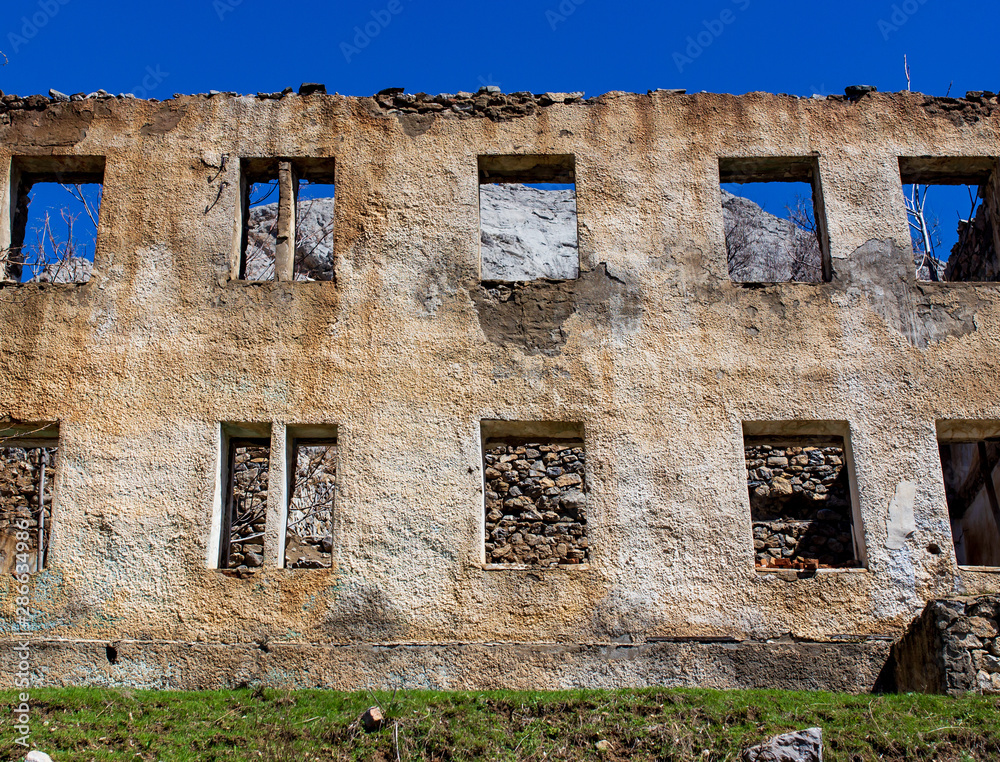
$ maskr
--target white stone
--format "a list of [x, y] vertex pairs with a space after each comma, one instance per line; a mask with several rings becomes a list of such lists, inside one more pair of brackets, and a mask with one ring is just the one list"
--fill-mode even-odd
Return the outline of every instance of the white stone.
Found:
[[480, 185], [482, 280], [511, 282], [544, 279], [564, 280], [579, 277], [579, 258], [577, 242], [577, 219], [575, 190], [544, 190], [514, 183]]
[[804, 730], [776, 736], [764, 743], [745, 750], [741, 756], [742, 762], [822, 762], [822, 732], [820, 728], [815, 727]]

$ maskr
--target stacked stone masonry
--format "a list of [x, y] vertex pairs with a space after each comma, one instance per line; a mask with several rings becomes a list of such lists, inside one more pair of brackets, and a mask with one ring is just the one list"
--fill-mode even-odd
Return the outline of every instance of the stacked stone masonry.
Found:
[[586, 534], [587, 522], [585, 489], [585, 455], [582, 443], [525, 442], [521, 443], [491, 443], [484, 451], [486, 530], [486, 561], [491, 564], [521, 564], [542, 567], [585, 563], [588, 557], [589, 542]]
[[893, 649], [892, 660], [896, 690], [941, 693], [956, 695], [971, 691], [989, 694], [1000, 694], [1000, 595], [995, 594], [976, 598], [931, 601]]
[[752, 444], [745, 447], [748, 489], [749, 487], [756, 566], [760, 568], [795, 568], [806, 569], [855, 567], [860, 564], [854, 553], [850, 492], [843, 445], [816, 446], [806, 443], [786, 445]]
[[958, 224], [959, 240], [955, 245], [944, 269], [944, 280], [949, 281], [973, 281], [992, 282], [1000, 280], [1000, 261], [997, 256], [997, 241], [999, 236], [994, 223], [997, 218], [1000, 201], [995, 193], [989, 193], [972, 220], [960, 220]]
[[[33, 607], [26, 631], [15, 620], [13, 579], [0, 578], [0, 660], [20, 639], [34, 641], [33, 686], [95, 684], [180, 688], [256, 684], [352, 687], [398, 683], [435, 688], [553, 688], [669, 684], [870, 690], [889, 647], [930, 600], [996, 592], [997, 568], [966, 568], [956, 562], [938, 449], [939, 431], [973, 441], [1000, 436], [1000, 304], [994, 283], [917, 283], [901, 188], [900, 157], [996, 157], [1000, 106], [992, 92], [953, 99], [906, 93], [809, 98], [764, 94], [607, 93], [599, 97], [478, 94], [354, 97], [309, 93], [209, 94], [150, 101], [124, 97], [0, 97], [0, 203], [11, 208], [11, 168], [17, 161], [47, 170], [107, 161], [95, 259], [87, 284], [17, 283], [0, 288], [0, 420], [60, 422], [47, 563], [26, 582]], [[728, 273], [719, 168], [723, 158], [753, 163], [762, 157], [811, 157], [817, 170], [817, 211], [826, 217], [823, 282], [739, 284]], [[483, 154], [573, 156], [579, 278], [483, 284], [478, 162]], [[338, 188], [329, 280], [321, 282], [239, 280], [242, 161], [335, 157]], [[847, 564], [847, 516], [831, 507], [829, 471], [808, 490], [786, 466], [754, 466], [753, 491], [809, 493], [809, 510], [758, 515], [755, 549], [743, 432], [748, 422], [812, 431], [813, 422], [840, 422], [850, 435], [854, 537], [866, 564], [855, 573], [803, 574], [756, 566], [763, 557]], [[336, 516], [312, 523], [309, 541], [331, 529], [331, 565], [320, 574], [286, 568], [275, 545], [290, 527], [275, 485], [290, 483], [286, 434], [335, 427], [338, 433]], [[587, 460], [578, 485], [544, 486], [515, 448], [547, 444], [539, 433], [513, 446], [550, 504], [540, 507], [512, 477], [506, 494], [489, 488], [480, 424], [486, 421], [577, 421], [586, 428]], [[266, 511], [240, 528], [223, 558], [228, 423], [243, 420], [245, 437], [272, 430], [267, 485], [247, 475]], [[969, 659], [985, 665], [995, 643], [978, 638]], [[824, 529], [821, 544], [796, 533], [799, 520]], [[0, 248], [10, 244], [10, 214], [1, 214]], [[503, 501], [519, 497], [533, 503], [509, 512]], [[107, 662], [104, 645], [118, 644], [118, 663]], [[542, 557], [527, 535], [548, 540]], [[587, 498], [571, 514], [573, 490]], [[253, 575], [222, 574], [227, 563]]]
[[37, 447], [27, 448], [0, 446], [0, 573], [11, 574], [15, 569], [16, 539], [18, 530], [27, 532], [29, 567], [33, 572], [38, 569], [38, 549], [47, 547], [52, 521], [51, 510], [57, 451], [55, 447]]

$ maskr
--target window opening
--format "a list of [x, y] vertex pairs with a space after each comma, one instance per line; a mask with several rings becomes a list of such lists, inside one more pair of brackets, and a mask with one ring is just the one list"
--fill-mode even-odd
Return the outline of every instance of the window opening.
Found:
[[917, 280], [935, 282], [987, 282], [1000, 280], [997, 254], [999, 230], [996, 223], [998, 211], [995, 159], [970, 157], [933, 157], [905, 158], [899, 160], [904, 202], [913, 251], [913, 261]]
[[0, 252], [0, 273], [6, 283], [84, 283], [91, 279], [97, 240], [100, 207], [103, 195], [104, 157], [15, 157], [12, 162], [11, 183], [11, 225], [9, 241]]
[[956, 558], [958, 565], [1000, 567], [1000, 507], [997, 496], [1000, 491], [1000, 438], [990, 438], [971, 441], [938, 441]]
[[241, 248], [237, 278], [251, 281], [330, 281], [335, 280], [334, 241], [335, 171], [334, 159], [244, 159], [241, 165], [243, 173], [241, 179], [243, 198]]
[[829, 280], [829, 267], [825, 247], [825, 223], [818, 186], [818, 171], [815, 158], [791, 158], [777, 157], [754, 159], [720, 159], [720, 182], [728, 269], [732, 281], [741, 283], [818, 282]]
[[57, 427], [51, 424], [37, 424], [4, 429], [0, 426], [0, 573], [6, 575], [24, 572], [31, 573], [46, 567], [52, 521], [53, 488], [58, 452]]
[[756, 567], [760, 569], [814, 569], [851, 568], [863, 566], [853, 519], [854, 511], [843, 437], [805, 437], [745, 436], [744, 445]]
[[543, 279], [561, 280], [574, 279], [579, 276], [579, 257], [575, 166], [574, 157], [567, 155], [479, 156], [481, 267], [481, 280], [492, 282], [513, 282]]
[[290, 481], [285, 540], [285, 567], [299, 569], [331, 568], [332, 564], [333, 536], [337, 497], [337, 440], [295, 439], [292, 446], [292, 455], [289, 471]]
[[[587, 508], [586, 457], [581, 425], [559, 425], [563, 429], [556, 432], [552, 424], [538, 426], [533, 433], [531, 423], [483, 421], [483, 466], [485, 494], [485, 557], [487, 564], [537, 566], [542, 568], [587, 563], [590, 551]], [[578, 436], [568, 436], [575, 430]]]
[[261, 438], [245, 439], [233, 438], [229, 443], [227, 494], [223, 519], [219, 568], [245, 570], [262, 567], [264, 558], [264, 536], [266, 521], [270, 456], [270, 440]]

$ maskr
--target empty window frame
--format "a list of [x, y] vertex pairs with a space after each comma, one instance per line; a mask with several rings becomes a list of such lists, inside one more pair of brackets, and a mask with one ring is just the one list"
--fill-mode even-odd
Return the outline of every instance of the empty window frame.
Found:
[[962, 566], [1000, 568], [1000, 505], [997, 500], [1000, 489], [1000, 424], [955, 422], [938, 426], [938, 441], [948, 509], [957, 563]]
[[1000, 264], [996, 255], [1000, 247], [1000, 190], [996, 157], [903, 157], [898, 160], [907, 219], [910, 232], [916, 278], [921, 281], [968, 282], [988, 282], [1000, 280]]
[[578, 423], [483, 421], [481, 427], [483, 452], [485, 537], [484, 560], [487, 565], [524, 566], [545, 568], [563, 565], [576, 565], [588, 562], [590, 552], [587, 534], [586, 463], [583, 426]]
[[241, 205], [240, 222], [241, 238], [239, 254], [233, 277], [240, 280], [259, 281], [333, 281], [335, 277], [334, 246], [335, 159], [301, 158], [297, 159], [243, 159], [241, 163]]
[[30, 573], [46, 567], [52, 521], [53, 488], [58, 450], [58, 424], [0, 425], [0, 574]]
[[288, 427], [286, 437], [288, 448], [288, 501], [285, 521], [284, 568], [301, 569], [331, 568], [332, 564], [337, 502], [337, 464], [338, 450], [335, 428], [307, 427]]
[[0, 281], [7, 283], [86, 283], [91, 277], [98, 236], [99, 211], [103, 194], [105, 159], [99, 156], [18, 156], [11, 160], [9, 196], [10, 206], [0, 225]]
[[542, 279], [561, 280], [576, 279], [579, 274], [579, 259], [575, 167], [573, 155], [486, 155], [478, 158], [479, 179], [481, 261], [481, 280], [487, 282], [515, 282]]
[[831, 277], [829, 250], [818, 165], [816, 157], [765, 157], [761, 158], [719, 158], [723, 218], [728, 269], [732, 281], [744, 283], [815, 282], [829, 281]]
[[[755, 423], [744, 426], [744, 451], [751, 516], [755, 566], [759, 570], [786, 569], [806, 570], [855, 568], [864, 566], [864, 545], [851, 466], [850, 450], [846, 435], [817, 433], [799, 434], [759, 433], [763, 430], [780, 431], [780, 426], [763, 427]], [[804, 427], [819, 433], [831, 427], [813, 425]], [[802, 430], [802, 424], [797, 422], [787, 426], [790, 431]]]
[[245, 571], [261, 567], [264, 562], [264, 540], [266, 524], [271, 452], [270, 437], [231, 436], [227, 438], [227, 454], [219, 563], [219, 568]]

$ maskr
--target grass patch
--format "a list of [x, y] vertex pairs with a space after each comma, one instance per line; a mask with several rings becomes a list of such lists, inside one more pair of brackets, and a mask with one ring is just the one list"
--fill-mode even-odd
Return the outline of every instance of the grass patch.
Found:
[[[878, 696], [811, 692], [654, 689], [606, 691], [529, 692], [378, 692], [373, 694], [389, 718], [386, 729], [369, 735], [362, 730], [357, 718], [375, 701], [367, 692], [249, 690], [190, 692], [79, 689], [32, 689], [31, 710], [32, 742], [59, 762], [100, 760], [367, 760], [395, 762], [397, 745], [401, 761], [544, 760], [698, 760], [705, 762], [737, 759], [740, 749], [778, 733], [817, 725], [824, 729], [825, 760], [1000, 760], [1000, 697], [969, 696], [957, 698], [911, 694]], [[0, 758], [22, 759], [8, 723], [0, 743]], [[9, 707], [17, 704], [15, 691], [0, 691]], [[598, 749], [598, 741], [609, 741], [610, 750]]]

